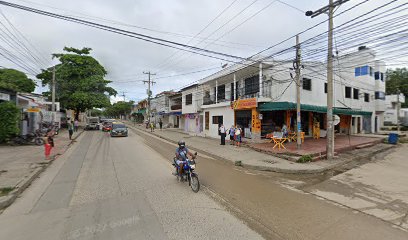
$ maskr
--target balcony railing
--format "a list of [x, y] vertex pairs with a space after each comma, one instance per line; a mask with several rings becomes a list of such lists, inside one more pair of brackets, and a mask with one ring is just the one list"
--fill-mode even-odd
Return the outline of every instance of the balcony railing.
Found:
[[173, 105], [171, 106], [171, 110], [178, 110], [182, 109], [182, 104], [176, 104], [178, 105]]

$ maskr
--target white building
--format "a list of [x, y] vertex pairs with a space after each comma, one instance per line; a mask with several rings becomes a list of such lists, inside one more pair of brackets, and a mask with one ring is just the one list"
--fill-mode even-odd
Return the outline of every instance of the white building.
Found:
[[[396, 125], [397, 123], [397, 113], [398, 99], [398, 95], [396, 94], [394, 95], [386, 95], [385, 98], [385, 103], [386, 109], [384, 115], [384, 123], [387, 125]], [[405, 103], [405, 96], [402, 94], [399, 95], [399, 100], [400, 104]], [[405, 114], [405, 110], [400, 108], [400, 118], [404, 118]]]
[[[292, 130], [296, 130], [296, 84], [291, 77], [292, 61], [267, 61], [258, 57], [258, 60], [252, 60], [231, 66], [203, 79], [197, 84], [183, 90], [183, 112], [186, 131], [200, 133], [205, 136], [218, 137], [218, 125], [224, 124], [227, 129], [232, 125], [239, 125], [245, 131], [245, 137], [256, 139], [280, 128], [285, 124]], [[383, 123], [385, 91], [385, 63], [375, 60], [375, 51], [361, 46], [358, 51], [342, 56], [337, 57], [334, 63], [334, 113], [340, 117], [340, 123], [334, 127], [337, 133], [369, 133], [378, 131]], [[321, 62], [304, 62], [301, 77], [301, 129], [308, 135], [313, 135], [313, 126], [320, 126], [321, 133], [327, 128], [326, 123], [327, 103], [326, 64]]]

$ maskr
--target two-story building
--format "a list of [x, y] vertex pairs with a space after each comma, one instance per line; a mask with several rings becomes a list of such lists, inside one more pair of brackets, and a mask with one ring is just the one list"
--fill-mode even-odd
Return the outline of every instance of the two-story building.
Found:
[[[385, 98], [385, 105], [386, 109], [384, 115], [384, 123], [388, 125], [396, 125], [397, 123], [397, 119], [398, 101], [400, 104], [405, 103], [405, 98], [404, 94], [400, 94], [400, 95], [395, 94], [393, 95], [386, 95]], [[405, 114], [405, 110], [400, 109], [400, 118], [402, 118], [404, 118]], [[402, 121], [400, 119], [400, 123], [405, 121]]]
[[[273, 131], [278, 131], [284, 124], [292, 131], [296, 129], [296, 91], [297, 85], [293, 77], [293, 61], [280, 61], [258, 58], [259, 60], [249, 60], [226, 68], [201, 80], [198, 84], [183, 89], [183, 103], [184, 129], [189, 132], [201, 133], [206, 136], [217, 137], [219, 124], [223, 124], [227, 129], [232, 125], [239, 125], [244, 131], [244, 136], [248, 138], [257, 139]], [[339, 121], [335, 128], [337, 133], [369, 133], [377, 131], [383, 123], [385, 90], [385, 62], [375, 61], [375, 51], [361, 46], [358, 51], [345, 55], [336, 57], [334, 64], [334, 113]], [[322, 62], [302, 62], [300, 93], [301, 97], [301, 129], [307, 135], [313, 135], [313, 129], [319, 126], [319, 132], [324, 135], [326, 127], [327, 99], [326, 64]]]

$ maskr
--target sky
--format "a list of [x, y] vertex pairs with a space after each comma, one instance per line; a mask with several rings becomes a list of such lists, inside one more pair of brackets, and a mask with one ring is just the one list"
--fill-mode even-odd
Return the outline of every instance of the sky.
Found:
[[[287, 38], [294, 38], [264, 53], [271, 53], [295, 44], [294, 35], [328, 18], [324, 14], [314, 18], [306, 17], [304, 12], [308, 10], [316, 10], [329, 3], [325, 0], [196, 0], [81, 0], [10, 0], [9, 2], [69, 16], [73, 16], [123, 29], [198, 47], [242, 57], [248, 57]], [[111, 86], [127, 99], [136, 101], [146, 98], [146, 86], [142, 81], [147, 79], [147, 75], [142, 73], [149, 71], [156, 74], [151, 77], [156, 83], [152, 88], [153, 95], [168, 90], [180, 88], [220, 70], [221, 66], [230, 62], [189, 53], [78, 24], [31, 13], [1, 5], [0, 10], [16, 29], [20, 31], [33, 47], [32, 50], [44, 60], [32, 67], [36, 73], [42, 68], [51, 66], [57, 62], [51, 60], [51, 54], [61, 52], [64, 46], [80, 48], [89, 47], [93, 49], [92, 54], [108, 71], [107, 79], [112, 81]], [[368, 4], [363, 4], [349, 13], [335, 19], [335, 24], [340, 24], [348, 19], [371, 9], [386, 0], [370, 0]], [[299, 36], [303, 40], [327, 30], [327, 22]], [[0, 66], [10, 68], [22, 69], [0, 55]], [[356, 4], [369, 1], [365, 0], [352, 0], [340, 7], [339, 12]], [[18, 54], [15, 50], [0, 40], [0, 46]], [[112, 101], [123, 100], [123, 96], [115, 96]], [[36, 92], [41, 92], [47, 88], [37, 87]], [[4, 23], [4, 18], [0, 17], [0, 21]], [[34, 78], [31, 73], [29, 78]], [[197, 72], [193, 74], [185, 73]]]

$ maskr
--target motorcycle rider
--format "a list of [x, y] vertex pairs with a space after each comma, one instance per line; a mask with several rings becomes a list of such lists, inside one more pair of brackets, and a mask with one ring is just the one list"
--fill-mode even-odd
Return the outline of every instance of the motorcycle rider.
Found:
[[[176, 163], [179, 167], [179, 171], [178, 173], [176, 172], [173, 174], [175, 175], [179, 174], [179, 176], [182, 176], [184, 164], [188, 159], [188, 155], [190, 155], [194, 160], [195, 156], [195, 155], [188, 150], [185, 145], [185, 141], [184, 140], [180, 140], [178, 143], [179, 148], [176, 148], [176, 153], [175, 151], [176, 159]], [[177, 172], [177, 167], [176, 170]]]

